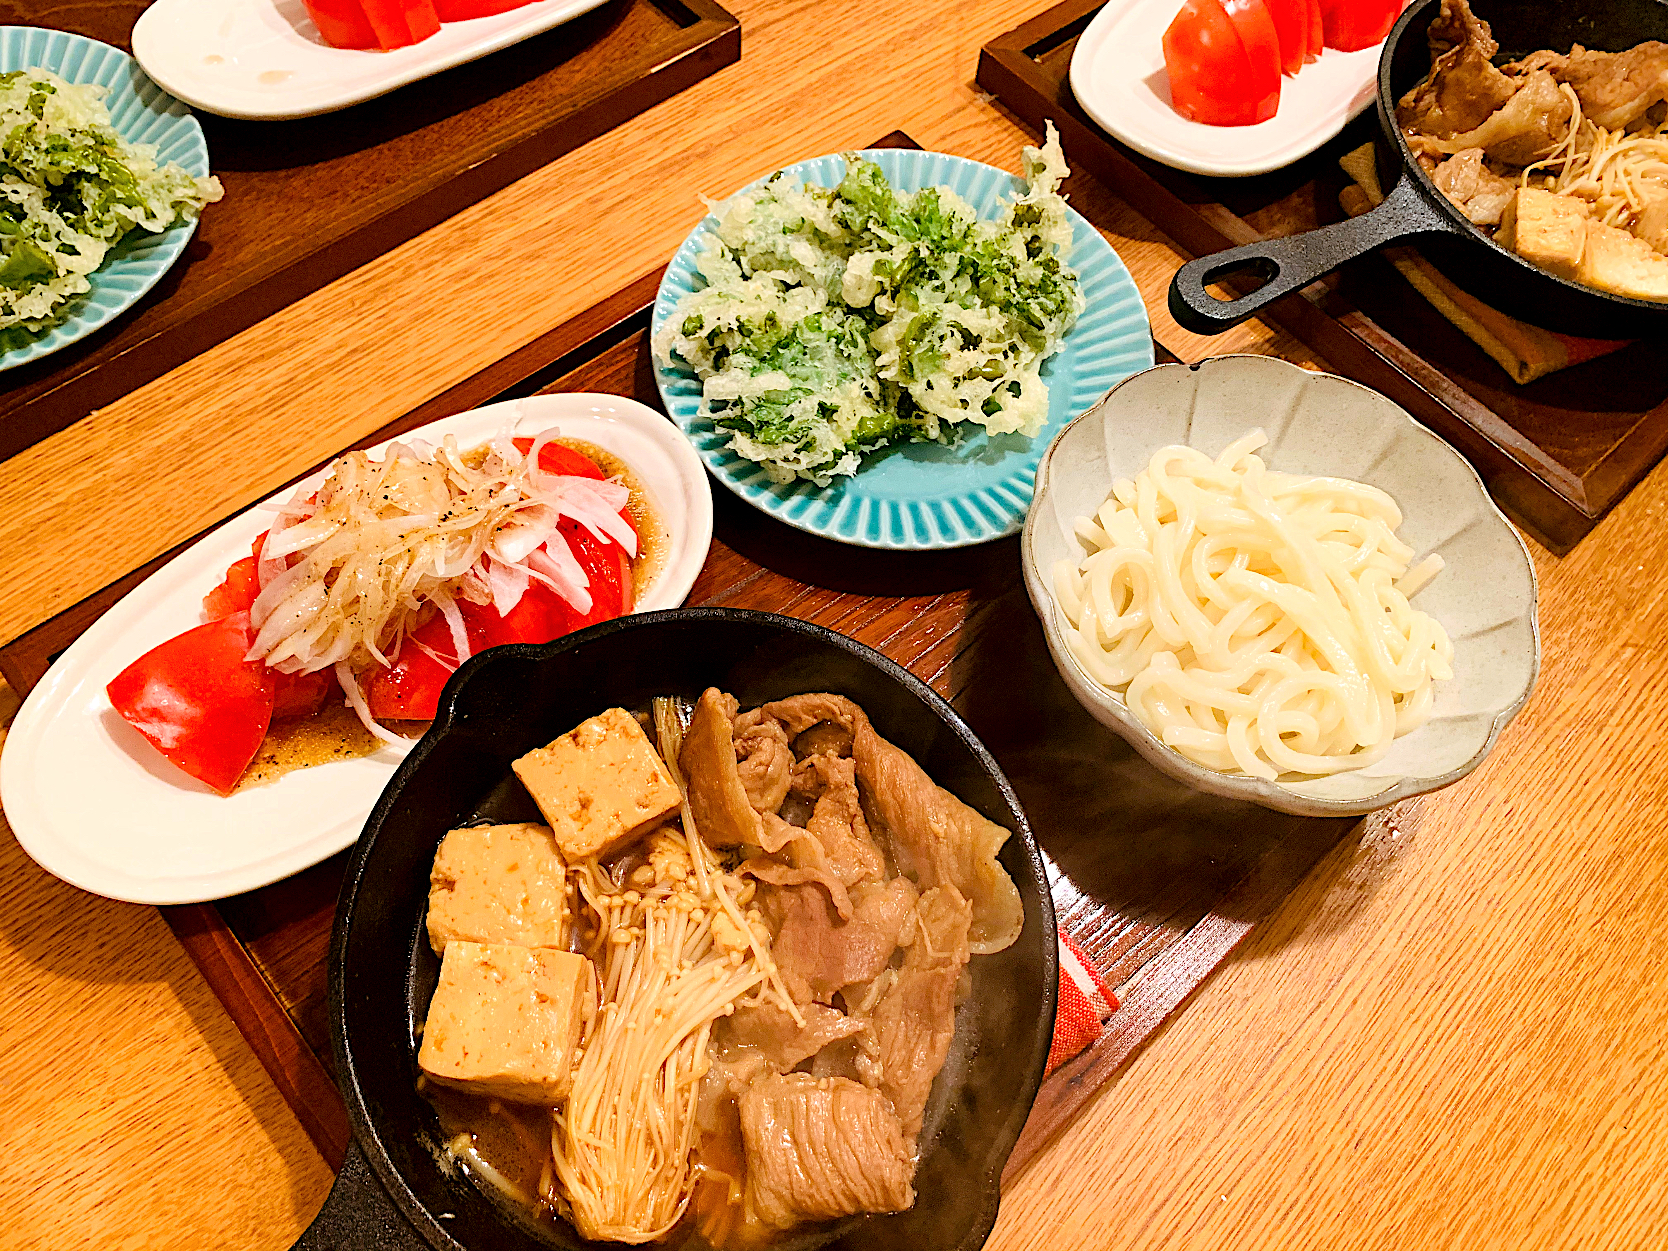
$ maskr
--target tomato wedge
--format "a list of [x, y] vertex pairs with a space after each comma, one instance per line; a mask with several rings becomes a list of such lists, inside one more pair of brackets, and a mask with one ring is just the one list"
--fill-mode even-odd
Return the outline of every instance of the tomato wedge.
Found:
[[598, 539], [580, 523], [564, 517], [557, 529], [568, 541], [571, 550], [588, 576], [592, 605], [589, 613], [576, 616], [571, 629], [576, 630], [632, 612], [634, 598], [630, 558], [622, 547], [611, 541]]
[[[446, 619], [437, 615], [408, 637], [395, 664], [372, 675], [364, 692], [372, 716], [380, 720], [433, 720], [443, 687], [457, 667], [456, 648]], [[500, 615], [494, 606], [459, 603], [472, 655], [489, 647], [521, 642], [544, 643], [576, 630], [577, 614], [552, 588], [533, 580], [509, 614]]]
[[108, 684], [106, 690], [114, 708], [173, 764], [223, 794], [229, 794], [260, 746], [273, 715], [274, 679], [264, 664], [243, 659], [254, 640], [247, 612], [239, 612], [194, 628], [155, 647], [134, 661]]
[[274, 686], [273, 720], [291, 719], [315, 714], [323, 708], [333, 694], [340, 695], [340, 687], [332, 668], [315, 672], [294, 674], [272, 671]]
[[267, 533], [263, 531], [253, 542], [250, 556], [233, 563], [228, 569], [225, 578], [203, 600], [203, 610], [208, 620], [215, 620], [236, 612], [251, 610], [260, 590], [258, 578], [258, 563]]
[[526, 642], [534, 643], [547, 642], [574, 631], [578, 616], [571, 606], [550, 586], [531, 579], [521, 598], [508, 614], [499, 615], [494, 607], [482, 611], [492, 645]]
[[1308, 22], [1309, 31], [1306, 62], [1311, 63], [1318, 60], [1325, 46], [1324, 35], [1324, 22], [1322, 8], [1322, 0], [1307, 0]]
[[[600, 480], [606, 476], [598, 465], [587, 456], [560, 443], [550, 442], [542, 448], [539, 459], [539, 467], [547, 473], [590, 478]], [[531, 453], [534, 442], [532, 438], [519, 437], [511, 439], [513, 444], [524, 456]]]
[[433, 0], [303, 0], [306, 9], [326, 43], [338, 48], [389, 50], [419, 42], [438, 32], [440, 23]]
[[1164, 34], [1163, 45], [1173, 105], [1183, 117], [1211, 125], [1250, 125], [1269, 119], [1278, 109], [1280, 82], [1278, 37], [1263, 0], [1188, 0]]
[[215, 620], [239, 612], [249, 612], [260, 592], [256, 557], [250, 556], [236, 562], [228, 568], [225, 579], [204, 597], [202, 607], [209, 620]]
[[1383, 42], [1401, 11], [1404, 0], [1320, 0], [1325, 46], [1344, 51], [1357, 51]]
[[[406, 638], [392, 667], [376, 670], [365, 687], [365, 696], [372, 716], [378, 720], [432, 720], [436, 714], [439, 695], [458, 664], [450, 626], [444, 617], [438, 614]], [[472, 654], [494, 644], [486, 616], [497, 616], [495, 610], [465, 602], [459, 606]]]
[[[634, 604], [631, 558], [616, 542], [596, 539], [582, 524], [565, 518], [558, 526], [588, 578], [592, 602], [591, 611], [580, 615], [548, 585], [532, 579], [514, 609], [501, 616], [493, 605], [459, 604], [472, 654], [493, 646], [522, 642], [542, 643], [630, 612]], [[449, 625], [438, 615], [409, 635], [394, 665], [370, 675], [364, 692], [371, 715], [379, 720], [432, 720], [437, 712], [439, 695], [457, 666], [456, 652]]]
[[1281, 72], [1287, 75], [1296, 75], [1308, 59], [1309, 33], [1309, 0], [1264, 0], [1267, 11], [1273, 22], [1278, 38]]
[[1280, 89], [1281, 59], [1278, 31], [1265, 0], [1222, 0], [1222, 6], [1232, 22], [1250, 61], [1253, 81], [1265, 85], [1272, 80], [1273, 103], [1268, 112], [1269, 117], [1277, 110]]

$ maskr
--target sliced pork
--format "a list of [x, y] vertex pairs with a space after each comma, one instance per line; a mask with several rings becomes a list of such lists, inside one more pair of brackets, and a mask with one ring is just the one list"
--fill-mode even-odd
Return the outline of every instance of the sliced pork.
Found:
[[760, 905], [776, 932], [771, 954], [795, 1003], [830, 1002], [835, 994], [849, 984], [871, 980], [884, 970], [901, 941], [908, 939], [917, 893], [909, 879], [899, 877], [888, 882], [859, 885], [851, 891], [853, 917], [841, 922], [825, 890], [815, 885], [763, 886], [759, 894]]
[[1574, 108], [1549, 71], [1539, 70], [1527, 76], [1510, 100], [1477, 126], [1466, 131], [1441, 138], [1433, 146], [1441, 152], [1456, 153], [1471, 148], [1480, 148], [1491, 159], [1513, 165], [1527, 165], [1551, 155], [1568, 139]]
[[886, 860], [872, 838], [862, 809], [856, 779], [855, 761], [823, 752], [803, 759], [794, 773], [793, 787], [801, 796], [813, 799], [814, 806], [806, 826], [826, 852], [830, 867], [843, 884], [850, 887], [863, 881], [885, 877]]
[[856, 776], [864, 792], [868, 817], [890, 837], [892, 850], [901, 872], [914, 874], [923, 888], [951, 884], [972, 905], [973, 921], [969, 939], [971, 951], [978, 955], [1002, 950], [1016, 939], [1024, 922], [1019, 892], [996, 858], [1009, 833], [935, 784], [912, 758], [879, 735], [859, 707], [841, 695], [807, 694], [765, 705], [763, 711], [781, 721], [791, 736], [826, 720], [851, 729]]
[[804, 1024], [796, 1023], [791, 1015], [773, 1004], [763, 1003], [740, 1007], [728, 1020], [725, 1030], [726, 1041], [757, 1051], [775, 1070], [785, 1071], [816, 1055], [831, 1043], [863, 1033], [869, 1028], [865, 1021], [844, 1014], [833, 1008], [813, 1002], [801, 1007]]
[[795, 763], [794, 753], [786, 734], [778, 722], [762, 716], [755, 710], [735, 718], [733, 725], [733, 748], [737, 761], [738, 777], [751, 806], [759, 813], [778, 813], [787, 795]]
[[1668, 43], [1650, 40], [1620, 53], [1592, 51], [1577, 45], [1554, 72], [1559, 81], [1570, 84], [1580, 101], [1585, 117], [1601, 127], [1622, 129], [1639, 120], [1654, 106], [1668, 98]]
[[952, 886], [929, 889], [920, 897], [917, 922], [901, 970], [874, 1010], [873, 1023], [877, 1037], [881, 1090], [891, 1100], [911, 1149], [921, 1130], [924, 1110], [934, 1079], [944, 1064], [955, 1031], [956, 986], [969, 958], [968, 935], [972, 909]]
[[1481, 125], [1516, 93], [1520, 83], [1491, 64], [1498, 47], [1486, 24], [1477, 20], [1463, 0], [1444, 0], [1428, 32], [1433, 59], [1432, 73], [1402, 98], [1397, 107], [1397, 120], [1403, 129], [1443, 141]]
[[1474, 225], [1500, 226], [1503, 215], [1516, 196], [1517, 184], [1490, 171], [1484, 162], [1484, 154], [1481, 148], [1470, 148], [1453, 155], [1438, 166], [1433, 176], [1433, 182]]
[[783, 1230], [803, 1221], [819, 1221], [856, 1213], [901, 1211], [913, 1204], [913, 1163], [893, 1108], [880, 1093], [841, 1077], [818, 1079], [806, 1074], [783, 1074], [753, 1083], [740, 1100], [741, 1130], [747, 1165], [746, 1201], [751, 1212], [767, 1225]]

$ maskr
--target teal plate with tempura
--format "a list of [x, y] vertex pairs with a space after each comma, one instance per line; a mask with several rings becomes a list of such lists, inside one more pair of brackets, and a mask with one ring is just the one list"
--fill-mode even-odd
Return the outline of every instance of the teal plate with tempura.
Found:
[[[1049, 387], [1049, 415], [1037, 436], [991, 435], [970, 422], [958, 443], [900, 443], [866, 454], [855, 474], [820, 487], [806, 480], [774, 483], [761, 466], [730, 449], [730, 435], [701, 412], [702, 384], [680, 359], [655, 363], [657, 383], [668, 413], [690, 438], [713, 478], [742, 499], [790, 526], [839, 542], [892, 550], [933, 550], [976, 544], [1019, 533], [1029, 507], [1038, 460], [1056, 434], [1124, 378], [1154, 365], [1150, 327], [1140, 292], [1116, 252], [1086, 219], [1068, 208], [1073, 234], [1066, 262], [1078, 275], [1087, 305], [1058, 350], [1040, 369]], [[955, 156], [909, 149], [878, 149], [860, 154], [878, 165], [900, 193], [941, 185], [950, 187], [988, 221], [1025, 190], [1025, 182], [1015, 174]], [[662, 278], [653, 313], [653, 329], [658, 332], [683, 296], [705, 285], [696, 263], [718, 224], [710, 215], [685, 240]], [[837, 186], [846, 168], [840, 155], [828, 155], [787, 167], [785, 174], [822, 187]]]
[[[103, 85], [112, 126], [127, 143], [154, 145], [159, 166], [174, 162], [199, 179], [209, 174], [208, 151], [201, 126], [187, 107], [155, 84], [129, 55], [104, 43], [67, 32], [29, 26], [0, 26], [0, 73], [30, 68], [48, 69], [71, 83]], [[18, 326], [0, 332], [0, 371], [13, 368], [53, 353], [102, 328], [136, 303], [179, 260], [197, 227], [195, 219], [180, 221], [161, 233], [132, 229], [89, 277], [91, 290], [71, 301], [64, 319], [34, 334]]]

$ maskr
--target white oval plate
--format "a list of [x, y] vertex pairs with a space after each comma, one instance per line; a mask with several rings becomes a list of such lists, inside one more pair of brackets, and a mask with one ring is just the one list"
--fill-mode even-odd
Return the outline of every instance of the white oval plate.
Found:
[[[351, 845], [407, 747], [387, 746], [367, 757], [296, 770], [273, 784], [222, 797], [169, 764], [109, 705], [104, 686], [148, 649], [200, 622], [200, 600], [270, 524], [274, 504], [292, 495], [293, 486], [219, 527], [126, 595], [67, 649], [23, 702], [0, 756], [0, 790], [7, 819], [23, 848], [47, 870], [78, 887], [112, 898], [155, 905], [197, 902], [251, 890], [293, 874]], [[568, 394], [505, 402], [443, 419], [400, 437], [435, 442], [451, 433], [466, 447], [482, 443], [512, 422], [523, 435], [550, 428], [611, 451], [633, 468], [672, 538], [667, 562], [636, 605], [639, 612], [681, 605], [706, 557], [712, 526], [711, 493], [706, 474], [691, 444], [668, 419], [638, 402], [617, 396]]]
[[1161, 37], [1181, 7], [1180, 0], [1109, 0], [1079, 38], [1070, 66], [1070, 84], [1078, 102], [1103, 129], [1141, 153], [1176, 168], [1212, 176], [1250, 176], [1285, 166], [1320, 147], [1374, 101], [1381, 44], [1350, 53], [1329, 49], [1295, 76], [1281, 78], [1281, 101], [1276, 116], [1254, 126], [1222, 127], [1189, 121], [1172, 108]]
[[196, 107], [224, 116], [252, 120], [290, 119], [328, 113], [387, 93], [401, 86], [504, 48], [597, 8], [604, 0], [540, 0], [497, 15], [441, 25], [439, 32], [420, 43], [390, 51], [333, 48], [324, 43], [301, 0], [156, 0], [139, 18], [132, 31], [132, 52], [149, 75], [174, 95]]

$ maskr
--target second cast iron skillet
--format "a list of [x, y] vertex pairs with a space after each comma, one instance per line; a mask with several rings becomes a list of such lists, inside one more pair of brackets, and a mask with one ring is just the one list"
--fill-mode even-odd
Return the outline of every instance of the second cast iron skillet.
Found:
[[772, 1245], [782, 1251], [803, 1251], [835, 1241], [850, 1251], [974, 1251], [984, 1243], [997, 1216], [997, 1180], [1040, 1086], [1053, 1029], [1058, 972], [1054, 915], [1041, 857], [1013, 791], [994, 760], [943, 698], [872, 649], [819, 626], [771, 614], [723, 609], [687, 609], [629, 616], [544, 645], [498, 647], [469, 660], [447, 684], [434, 726], [396, 771], [368, 821], [343, 880], [330, 957], [330, 1010], [337, 1078], [356, 1137], [324, 1209], [296, 1245], [296, 1251], [543, 1251], [553, 1246], [619, 1250], [623, 1243], [584, 1243], [566, 1224], [535, 1230], [506, 1205], [495, 1202], [443, 1159], [436, 1113], [417, 1091], [416, 1041], [439, 970], [423, 931], [430, 866], [445, 831], [476, 820], [537, 821], [540, 815], [510, 769], [511, 761], [610, 706], [645, 707], [656, 694], [696, 696], [709, 685], [734, 693], [745, 707], [792, 694], [825, 690], [848, 695], [866, 710], [878, 731], [911, 755], [941, 785], [1013, 833], [999, 854], [1024, 903], [1024, 929], [1012, 947], [970, 963], [971, 994], [958, 1010], [956, 1039], [929, 1101], [912, 1210], [802, 1229]]
[[[1395, 120], [1396, 103], [1430, 71], [1426, 33], [1440, 0], [1418, 0], [1403, 13], [1387, 39], [1380, 59], [1377, 107], [1384, 138], [1378, 154], [1382, 181], [1395, 184], [1381, 205], [1361, 216], [1287, 238], [1273, 238], [1195, 259], [1177, 272], [1169, 291], [1169, 309], [1179, 325], [1202, 335], [1222, 332], [1357, 257], [1389, 244], [1413, 243], [1452, 281], [1504, 313], [1554, 330], [1598, 338], [1633, 338], [1668, 333], [1668, 305], [1618, 296], [1557, 277], [1517, 256], [1476, 229], [1433, 183], [1411, 154]], [[1668, 40], [1668, 0], [1473, 0], [1473, 12], [1489, 23], [1500, 50], [1495, 63], [1503, 64], [1544, 48], [1566, 53], [1574, 43], [1604, 51], [1622, 51], [1644, 40]], [[1231, 301], [1218, 300], [1206, 287], [1238, 271], [1267, 280], [1253, 292]]]

